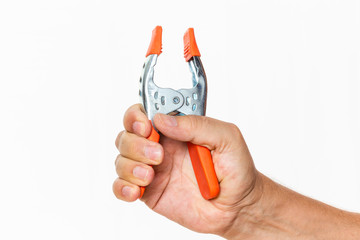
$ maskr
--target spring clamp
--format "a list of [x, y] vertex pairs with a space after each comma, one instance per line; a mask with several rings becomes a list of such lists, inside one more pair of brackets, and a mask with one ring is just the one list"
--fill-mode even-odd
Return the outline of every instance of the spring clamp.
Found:
[[[157, 86], [154, 81], [154, 68], [157, 62], [158, 57], [162, 51], [162, 30], [161, 26], [157, 26], [153, 31], [150, 45], [147, 52], [145, 61], [140, 79], [140, 91], [139, 89], [140, 100], [150, 121], [153, 122], [155, 114], [160, 113], [172, 115], [199, 115], [204, 116], [206, 112], [207, 84], [207, 80], [203, 66], [200, 58], [200, 54], [195, 39], [193, 28], [189, 28], [184, 35], [184, 56], [189, 65], [190, 72], [192, 73], [192, 79], [193, 87], [189, 89], [184, 89], [176, 90], [169, 88], [162, 88]], [[206, 199], [211, 199], [215, 197], [219, 194], [219, 185], [214, 168], [210, 151], [205, 147], [188, 143], [188, 148], [196, 178], [202, 195]], [[148, 139], [159, 142], [160, 136], [153, 123], [153, 128]], [[141, 197], [146, 189], [141, 186]]]

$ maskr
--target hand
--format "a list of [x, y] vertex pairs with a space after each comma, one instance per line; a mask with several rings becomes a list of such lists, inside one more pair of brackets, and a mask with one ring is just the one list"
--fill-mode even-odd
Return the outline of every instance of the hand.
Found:
[[[350, 240], [360, 239], [360, 214], [343, 211], [299, 194], [274, 182], [256, 170], [245, 142], [238, 128], [232, 124], [201, 116], [185, 116], [173, 117], [159, 114], [155, 116], [154, 121], [156, 127], [163, 135], [157, 144], [146, 139], [150, 133], [151, 125], [140, 105], [133, 105], [126, 113], [124, 117], [125, 130], [118, 135], [116, 145], [120, 152], [116, 160], [116, 169], [119, 176], [113, 184], [113, 191], [118, 198], [127, 201], [134, 201], [140, 197], [140, 191], [139, 186], [146, 186], [145, 193], [141, 200], [155, 211], [180, 224], [195, 231], [207, 233], [213, 233], [231, 239], [265, 239], [272, 240], [299, 239], [303, 240], [316, 239], [338, 240], [343, 239]], [[220, 185], [220, 193], [218, 197], [209, 201], [202, 198], [197, 185], [186, 144], [189, 141], [196, 144], [205, 146], [211, 150], [214, 165]]]
[[[113, 185], [113, 191], [117, 198], [129, 202], [137, 200], [140, 195], [140, 186], [146, 186], [145, 193], [141, 199], [153, 210], [182, 225], [197, 232], [212, 233], [224, 236], [233, 226], [234, 222], [238, 221], [239, 212], [243, 209], [254, 204], [261, 196], [261, 178], [254, 166], [251, 156], [240, 131], [235, 125], [206, 117], [200, 116], [178, 116], [174, 117], [158, 113], [154, 118], [154, 123], [157, 129], [163, 134], [160, 139], [160, 143], [151, 142], [145, 138], [150, 135], [151, 125], [144, 112], [141, 105], [137, 104], [128, 109], [124, 117], [124, 124], [125, 130], [120, 133], [116, 140], [116, 145], [120, 152], [116, 160], [116, 169], [118, 176]], [[192, 167], [186, 143], [189, 142], [208, 147], [211, 151], [215, 169], [220, 185], [220, 194], [216, 199], [206, 200], [201, 196]]]

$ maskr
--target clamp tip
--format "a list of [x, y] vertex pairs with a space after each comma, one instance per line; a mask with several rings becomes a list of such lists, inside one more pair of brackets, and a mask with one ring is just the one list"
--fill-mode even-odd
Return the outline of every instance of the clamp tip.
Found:
[[152, 54], [155, 54], [160, 55], [162, 51], [162, 27], [160, 26], [156, 26], [154, 30], [152, 32], [152, 36], [150, 44], [148, 50], [146, 54], [146, 57]]
[[193, 28], [190, 28], [185, 32], [184, 37], [184, 58], [186, 59], [187, 63], [192, 57], [197, 56], [201, 56], [195, 39], [194, 30]]

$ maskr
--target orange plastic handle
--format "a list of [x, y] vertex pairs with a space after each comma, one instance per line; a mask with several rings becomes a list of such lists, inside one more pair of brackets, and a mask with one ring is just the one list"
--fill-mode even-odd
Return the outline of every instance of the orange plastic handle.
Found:
[[[155, 142], [159, 142], [160, 136], [156, 131], [153, 126], [150, 120], [150, 123], [152, 127], [151, 132], [148, 138], [147, 139], [152, 141]], [[140, 198], [142, 197], [145, 191], [145, 187], [141, 186], [140, 187]]]
[[217, 177], [215, 171], [210, 150], [208, 148], [201, 146], [188, 142], [187, 144], [192, 164], [194, 171], [198, 184], [200, 191], [203, 197], [208, 200], [217, 197], [219, 193], [220, 189]]

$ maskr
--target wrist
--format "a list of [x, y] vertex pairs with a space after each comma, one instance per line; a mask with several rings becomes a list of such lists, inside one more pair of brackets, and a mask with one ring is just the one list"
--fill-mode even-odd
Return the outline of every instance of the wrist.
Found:
[[260, 173], [258, 173], [255, 187], [248, 197], [250, 197], [246, 204], [240, 210], [238, 216], [234, 221], [232, 227], [222, 236], [232, 240], [241, 239], [250, 239], [254, 240], [259, 239], [275, 240], [290, 239], [308, 240], [317, 239], [337, 240], [342, 239], [360, 239], [360, 215], [341, 210], [304, 196], [278, 184]]
[[288, 237], [293, 236], [292, 240], [297, 235], [296, 230], [287, 225], [286, 222], [282, 222], [277, 215], [281, 210], [282, 206], [287, 204], [288, 199], [284, 198], [281, 196], [284, 190], [282, 186], [274, 182], [259, 172], [257, 172], [255, 185], [251, 193], [245, 198], [241, 208], [239, 211], [238, 216], [234, 221], [232, 227], [222, 236], [228, 239], [266, 239], [270, 240], [275, 239], [288, 239]]

